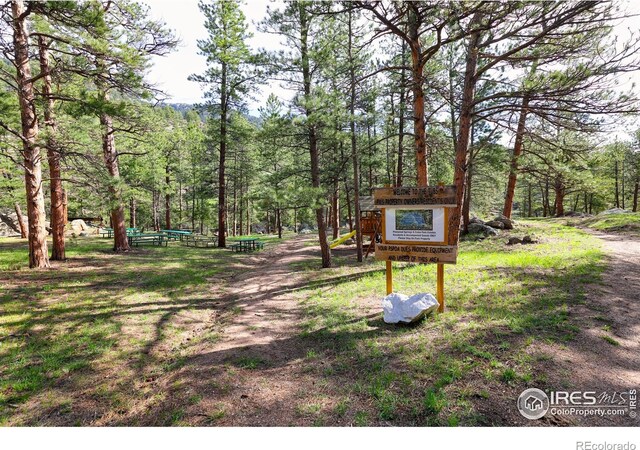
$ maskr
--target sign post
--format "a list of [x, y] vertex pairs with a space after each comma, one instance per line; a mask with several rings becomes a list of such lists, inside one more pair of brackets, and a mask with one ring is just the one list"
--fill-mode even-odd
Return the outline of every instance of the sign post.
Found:
[[378, 188], [374, 190], [374, 204], [382, 210], [382, 236], [381, 243], [375, 243], [375, 259], [386, 261], [386, 281], [387, 295], [393, 292], [392, 261], [431, 264], [437, 264], [437, 283], [436, 294], [439, 304], [439, 312], [443, 312], [445, 303], [444, 292], [444, 264], [455, 264], [457, 259], [458, 241], [458, 234], [449, 228], [458, 213], [456, 202], [456, 187], [440, 185], [423, 187], [394, 187]]

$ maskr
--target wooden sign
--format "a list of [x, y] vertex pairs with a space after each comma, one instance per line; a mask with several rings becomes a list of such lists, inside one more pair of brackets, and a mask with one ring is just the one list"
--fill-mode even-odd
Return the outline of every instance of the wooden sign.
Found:
[[379, 208], [400, 208], [418, 206], [436, 205], [450, 207], [456, 207], [456, 187], [452, 185], [450, 186], [407, 187], [394, 187], [378, 188], [374, 190], [374, 205]]
[[440, 185], [423, 187], [392, 187], [378, 188], [374, 190], [374, 205], [382, 210], [382, 230], [381, 243], [375, 243], [375, 259], [386, 261], [386, 275], [387, 295], [393, 291], [392, 262], [433, 263], [437, 264], [437, 297], [440, 305], [438, 311], [443, 313], [445, 304], [444, 289], [444, 264], [455, 264], [457, 259], [458, 230], [451, 224], [456, 222], [459, 213], [456, 202], [456, 187]]
[[458, 233], [450, 233], [450, 224], [457, 213], [455, 186], [430, 186], [428, 187], [395, 187], [379, 188], [374, 190], [374, 205], [382, 209], [382, 243], [377, 243], [375, 249], [376, 259], [390, 261], [401, 261], [423, 263], [439, 263], [456, 264]]
[[457, 255], [457, 246], [439, 246], [417, 245], [378, 244], [377, 244], [375, 250], [376, 259], [401, 262], [422, 263], [440, 263], [455, 264]]

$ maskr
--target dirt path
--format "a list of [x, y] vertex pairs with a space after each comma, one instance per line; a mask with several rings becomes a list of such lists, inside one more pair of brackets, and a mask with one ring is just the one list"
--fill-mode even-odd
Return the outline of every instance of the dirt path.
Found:
[[[640, 239], [626, 235], [590, 232], [600, 239], [607, 254], [607, 266], [603, 274], [601, 283], [590, 285], [586, 293], [584, 303], [573, 308], [572, 316], [581, 329], [576, 339], [565, 346], [553, 346], [554, 357], [548, 369], [560, 378], [568, 379], [568, 385], [557, 387], [575, 390], [605, 392], [621, 392], [640, 388]], [[575, 418], [568, 423], [589, 426], [598, 425], [602, 426], [621, 425], [638, 426], [639, 418], [597, 417]]]
[[[234, 299], [234, 307], [238, 314], [225, 326], [223, 339], [213, 350], [220, 353], [241, 347], [266, 346], [280, 338], [294, 333], [299, 315], [299, 304], [288, 296], [288, 292], [304, 285], [305, 280], [302, 273], [293, 271], [290, 265], [316, 256], [313, 248], [304, 244], [316, 241], [313, 237], [298, 236], [283, 243], [262, 254], [258, 254], [247, 261], [249, 268], [240, 274], [229, 279], [225, 292], [225, 297]], [[263, 356], [268, 359], [276, 359], [283, 355], [272, 354]]]
[[[307, 353], [307, 343], [300, 336], [299, 326], [302, 315], [300, 303], [291, 296], [298, 289], [308, 287], [305, 272], [293, 270], [290, 264], [317, 259], [319, 247], [312, 244], [317, 240], [312, 236], [297, 236], [268, 250], [244, 259], [245, 271], [227, 278], [223, 292], [216, 293], [224, 300], [224, 309], [231, 312], [221, 324], [219, 342], [205, 342], [193, 349], [191, 358], [185, 363], [183, 368], [164, 382], [167, 389], [176, 384], [190, 385], [190, 391], [203, 397], [202, 401], [186, 414], [198, 417], [194, 422], [204, 425], [208, 424], [242, 426], [310, 424], [299, 409], [297, 400], [309, 395], [317, 379], [305, 369], [303, 360]], [[216, 418], [215, 411], [224, 411]], [[200, 411], [214, 411], [204, 414]]]

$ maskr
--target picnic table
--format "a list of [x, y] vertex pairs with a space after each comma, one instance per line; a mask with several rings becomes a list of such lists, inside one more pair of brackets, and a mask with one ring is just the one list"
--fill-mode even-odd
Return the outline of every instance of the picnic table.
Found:
[[187, 235], [184, 236], [186, 246], [190, 246], [192, 245], [195, 247], [215, 247], [217, 244], [217, 236], [205, 236]]
[[128, 234], [128, 239], [129, 245], [133, 245], [138, 246], [145, 243], [160, 246], [164, 244], [166, 247], [168, 244], [168, 239], [166, 233], [136, 233], [134, 234]]
[[[100, 233], [101, 237], [113, 238], [113, 228], [108, 227], [104, 227]], [[127, 235], [131, 234], [135, 234], [140, 232], [138, 228], [126, 228], [126, 231]]]
[[254, 251], [258, 249], [262, 249], [264, 247], [264, 243], [255, 238], [243, 238], [233, 243], [230, 247], [232, 251], [237, 252], [247, 252]]
[[192, 235], [192, 231], [180, 230], [160, 230], [161, 232], [166, 233], [169, 239], [178, 240], [178, 239], [183, 240], [183, 237]]

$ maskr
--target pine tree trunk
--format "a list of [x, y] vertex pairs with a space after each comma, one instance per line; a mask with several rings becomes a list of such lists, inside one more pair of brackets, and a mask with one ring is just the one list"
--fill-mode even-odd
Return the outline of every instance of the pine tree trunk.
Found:
[[625, 193], [626, 195], [625, 188], [625, 165], [624, 160], [622, 160], [621, 167], [621, 205], [622, 209], [625, 209]]
[[298, 232], [297, 223], [297, 208], [294, 207], [294, 225], [293, 223], [294, 229], [294, 233], [296, 233]]
[[243, 198], [243, 175], [241, 170], [240, 173], [240, 190], [238, 204], [238, 215], [239, 219], [238, 220], [239, 234], [241, 237], [244, 233], [244, 229], [243, 226], [244, 222], [243, 220], [244, 216], [243, 203], [244, 205]]
[[[233, 191], [232, 214], [232, 221], [233, 225], [231, 234], [236, 237], [237, 231], [238, 222], [237, 215], [237, 178], [234, 174], [233, 181]], [[236, 168], [234, 164], [234, 173]]]
[[421, 46], [419, 31], [420, 24], [416, 14], [411, 7], [409, 11], [408, 30], [408, 35], [410, 39], [411, 54], [412, 60], [412, 78], [411, 82], [413, 97], [414, 132], [416, 163], [417, 181], [417, 186], [428, 186], [428, 169], [426, 149], [425, 114], [425, 109], [423, 85], [423, 66]]
[[22, 214], [21, 209], [17, 201], [14, 205], [15, 210], [20, 230], [21, 236], [23, 239], [28, 237], [28, 226], [25, 222], [24, 218]]
[[[456, 187], [456, 199], [458, 214], [455, 214], [449, 226], [449, 241], [455, 241], [454, 237], [459, 234], [461, 215], [460, 213], [464, 207], [466, 174], [469, 156], [469, 142], [473, 112], [473, 103], [475, 94], [476, 80], [475, 72], [477, 67], [478, 53], [477, 47], [480, 37], [480, 31], [474, 33], [470, 36], [466, 54], [466, 63], [459, 122], [459, 133], [456, 147], [456, 151], [454, 173], [454, 183]], [[470, 22], [473, 24], [477, 23], [481, 18], [481, 13], [476, 13]]]
[[191, 223], [191, 229], [195, 232], [196, 228], [195, 224], [196, 216], [196, 188], [197, 190], [195, 176], [194, 178], [194, 182], [192, 196], [192, 202]]
[[348, 219], [349, 233], [353, 232], [353, 224], [352, 207], [349, 193], [349, 189], [347, 185], [346, 179], [344, 180], [345, 192], [345, 197], [347, 208]]
[[470, 214], [471, 194], [471, 190], [473, 174], [473, 163], [470, 159], [468, 168], [465, 192], [465, 197], [464, 204], [462, 209], [463, 223], [463, 227], [464, 233], [468, 233], [468, 227], [470, 223]]
[[511, 158], [510, 172], [508, 178], [507, 191], [505, 197], [505, 201], [502, 214], [507, 218], [511, 218], [512, 211], [518, 172], [518, 161], [522, 153], [523, 142], [525, 133], [526, 118], [528, 113], [529, 95], [525, 94], [522, 101], [515, 139], [513, 151]]
[[[403, 146], [405, 122], [405, 107], [406, 97], [405, 86], [406, 82], [405, 71], [401, 70], [400, 88], [399, 107], [398, 142], [398, 146], [397, 150], [398, 156], [395, 186], [402, 186], [404, 161], [403, 160], [404, 155]], [[406, 44], [403, 40], [402, 47], [402, 66], [406, 66]]]
[[527, 216], [530, 217], [532, 216], [532, 192], [531, 183], [528, 183], [528, 212]]
[[171, 217], [171, 196], [169, 192], [170, 184], [170, 169], [169, 165], [166, 165], [165, 170], [165, 186], [166, 190], [165, 199], [165, 225], [167, 230], [172, 230]]
[[[111, 208], [110, 214], [114, 236], [114, 246], [113, 248], [115, 252], [124, 252], [130, 250], [126, 230], [124, 207], [120, 182], [120, 177], [118, 155], [115, 144], [114, 130], [112, 117], [106, 111], [101, 111], [99, 117], [102, 134], [102, 141], [103, 157], [105, 165], [111, 179], [108, 188], [110, 208]], [[109, 99], [109, 95], [106, 89], [101, 82], [97, 82], [100, 97], [102, 102], [106, 103]], [[98, 66], [104, 69], [104, 64], [99, 60]]]
[[46, 130], [46, 144], [50, 178], [50, 191], [51, 203], [50, 226], [52, 233], [52, 254], [50, 260], [65, 261], [65, 240], [64, 231], [66, 220], [64, 216], [65, 207], [64, 202], [64, 192], [61, 174], [60, 154], [56, 139], [57, 125], [54, 113], [54, 101], [52, 95], [52, 81], [49, 57], [48, 44], [43, 36], [38, 36], [39, 58], [41, 73], [44, 74], [42, 91], [44, 98], [44, 115]]
[[251, 227], [250, 204], [249, 200], [247, 197], [246, 204], [246, 234], [249, 235], [251, 234]]
[[633, 206], [632, 210], [633, 212], [637, 212], [638, 208], [638, 197], [640, 189], [640, 179], [636, 179], [636, 181], [634, 187], [633, 202]]
[[555, 197], [555, 203], [554, 208], [556, 217], [562, 217], [564, 214], [564, 202], [565, 190], [564, 185], [560, 179], [557, 179], [554, 185]]
[[278, 207], [276, 210], [276, 225], [278, 233], [278, 238], [281, 239], [282, 239], [282, 228], [281, 213], [281, 209]]
[[339, 211], [339, 192], [338, 183], [336, 182], [334, 186], [334, 192], [332, 198], [332, 216], [331, 214], [332, 239], [337, 239], [340, 234], [339, 226], [340, 228], [339, 219], [340, 214]]
[[618, 166], [618, 162], [616, 159], [614, 168], [615, 172], [615, 202], [616, 208], [620, 208], [619, 189], [619, 181]]
[[[360, 215], [361, 215], [359, 201], [360, 193], [359, 189], [360, 185], [360, 171], [357, 144], [355, 125], [356, 84], [356, 77], [354, 63], [353, 64], [352, 13], [349, 9], [348, 32], [348, 51], [350, 62], [350, 99], [349, 104], [350, 118], [349, 123], [350, 129], [351, 149], [351, 153], [353, 169], [354, 191], [354, 208], [356, 239], [357, 259], [358, 263], [363, 261], [363, 248]], [[398, 179], [402, 177], [399, 163], [399, 172]]]
[[220, 129], [220, 136], [219, 175], [218, 179], [219, 183], [218, 202], [218, 247], [222, 248], [226, 247], [226, 223], [227, 219], [226, 206], [226, 184], [225, 175], [226, 153], [227, 129], [227, 65], [223, 62], [221, 65], [221, 82], [220, 86], [221, 92], [221, 106]]
[[18, 97], [21, 115], [23, 154], [25, 173], [25, 184], [27, 204], [29, 255], [29, 268], [48, 268], [49, 264], [45, 224], [45, 213], [44, 196], [42, 188], [42, 174], [40, 148], [37, 142], [38, 130], [38, 119], [35, 108], [34, 89], [29, 61], [29, 48], [26, 11], [23, 0], [13, 0], [11, 4], [13, 21], [13, 38], [16, 73], [16, 80], [18, 87]]
[[[306, 110], [305, 114], [308, 120], [312, 116], [311, 103], [311, 74], [308, 45], [308, 38], [310, 22], [304, 4], [298, 4], [300, 19], [300, 43], [301, 61], [303, 76], [304, 97]], [[311, 122], [307, 127], [307, 131], [311, 168], [312, 187], [316, 188], [320, 188], [320, 174], [319, 161], [318, 140], [316, 126]], [[327, 239], [326, 229], [324, 217], [324, 208], [320, 207], [315, 209], [316, 220], [318, 228], [318, 237], [321, 250], [322, 262], [322, 267], [327, 268], [331, 267], [331, 254]]]
[[130, 200], [130, 228], [136, 228], [136, 203], [135, 198], [131, 197]]
[[183, 220], [183, 198], [182, 181], [179, 181], [179, 189], [178, 193], [179, 199], [179, 219], [180, 225], [181, 227], [183, 223], [182, 218]]

